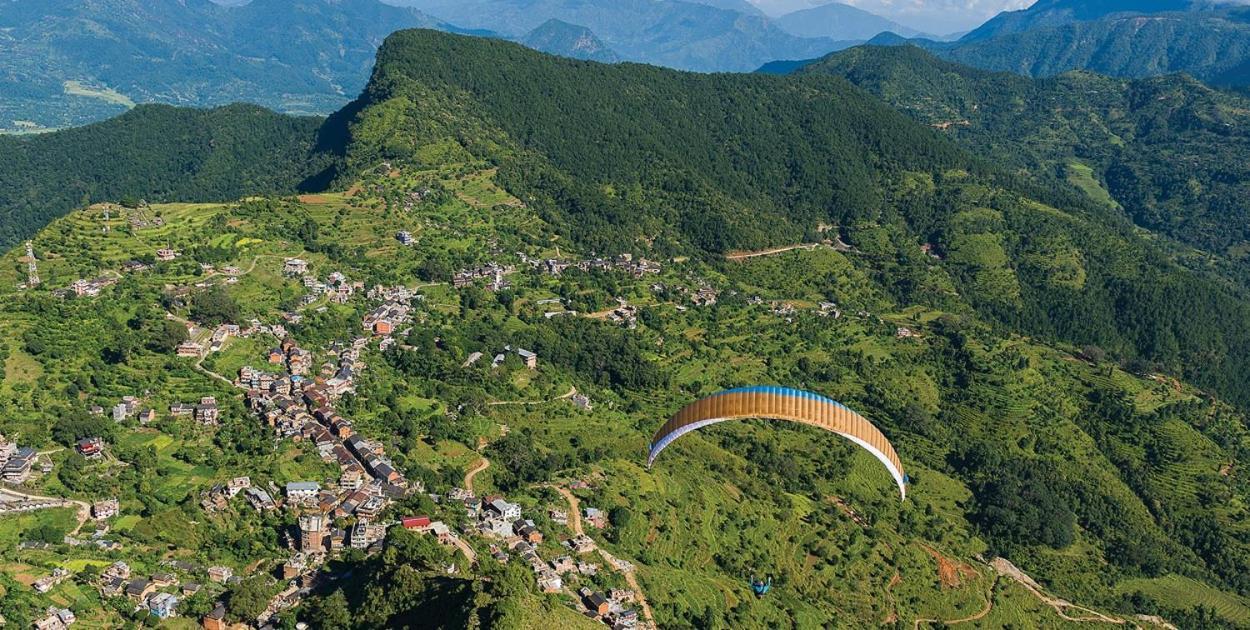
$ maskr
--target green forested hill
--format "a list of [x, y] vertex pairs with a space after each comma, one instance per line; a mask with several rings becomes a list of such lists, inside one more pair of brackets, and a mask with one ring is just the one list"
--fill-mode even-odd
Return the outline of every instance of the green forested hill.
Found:
[[111, 120], [70, 130], [35, 136], [0, 136], [0, 248], [7, 248], [73, 208], [100, 201], [130, 198], [163, 201], [184, 199], [227, 200], [251, 194], [294, 192], [320, 161], [312, 155], [321, 118], [283, 116], [255, 106], [238, 105], [209, 110], [182, 109], [160, 105], [143, 106]]
[[[1250, 13], [1243, 3], [1178, 0], [1042, 0], [1020, 11], [1005, 11], [955, 42], [940, 42], [917, 38], [910, 41], [948, 59], [983, 69], [1012, 72], [1032, 77], [1050, 77], [1074, 70], [1084, 70], [1117, 77], [1142, 78], [1183, 72], [1212, 85], [1234, 87], [1250, 85]], [[880, 37], [869, 42], [888, 45], [907, 41], [896, 36]]]
[[1215, 90], [1182, 75], [1135, 80], [1116, 79], [1078, 71], [1047, 79], [1031, 79], [1012, 74], [979, 70], [940, 59], [914, 46], [895, 47], [861, 47], [834, 54], [803, 68], [800, 72], [842, 76], [927, 125], [936, 126], [963, 145], [1038, 178], [1066, 178], [1119, 206], [1139, 225], [1210, 252], [1243, 261], [1250, 241], [1250, 212], [1242, 202], [1250, 193], [1250, 99]]
[[[243, 474], [262, 489], [302, 480], [339, 488], [341, 468], [318, 453], [317, 440], [279, 438], [230, 380], [248, 365], [269, 371], [268, 352], [286, 336], [317, 358], [352, 362], [352, 388], [334, 407], [421, 490], [382, 509], [374, 523], [425, 513], [451, 526], [470, 553], [392, 527], [380, 552], [344, 550], [315, 572], [311, 593], [271, 622], [320, 628], [471, 627], [508, 629], [591, 627], [576, 589], [636, 589], [661, 628], [926, 627], [975, 617], [983, 627], [1070, 628], [1073, 616], [1147, 628], [1223, 628], [1250, 625], [1250, 511], [1246, 301], [1223, 283], [1175, 264], [1172, 247], [1084, 193], [1043, 186], [994, 154], [978, 156], [837, 77], [711, 76], [553, 58], [511, 44], [416, 31], [388, 39], [366, 94], [319, 129], [313, 158], [291, 160], [304, 172], [335, 183], [322, 193], [152, 206], [164, 224], [133, 226], [131, 212], [94, 205], [58, 218], [31, 239], [42, 284], [19, 288], [28, 268], [23, 249], [0, 255], [0, 429], [54, 462], [23, 486], [33, 494], [89, 501], [118, 497], [123, 514], [106, 520], [118, 550], [64, 543], [75, 526], [72, 508], [0, 517], [0, 613], [13, 625], [33, 623], [53, 604], [72, 607], [84, 626], [115, 627], [152, 620], [129, 599], [98, 594], [100, 568], [122, 558], [141, 576], [168, 570], [205, 586], [178, 609], [194, 619], [224, 598], [228, 621], [253, 621], [288, 580], [278, 580], [298, 533], [294, 510], [257, 511], [239, 496], [220, 509], [202, 493]], [[895, 445], [912, 481], [903, 503], [875, 458], [836, 436], [764, 422], [725, 423], [682, 437], [649, 468], [644, 449], [655, 428], [685, 403], [730, 386], [779, 383], [827, 394], [872, 419]], [[506, 495], [543, 534], [539, 556], [595, 563], [598, 572], [566, 571], [564, 587], [541, 594], [521, 549], [500, 564], [501, 539], [484, 536], [450, 493], [470, 486], [478, 496]], [[588, 534], [606, 554], [573, 552], [560, 543], [578, 529], [555, 513], [579, 508], [607, 514]], [[413, 318], [384, 344], [361, 325], [386, 299], [408, 304]], [[164, 410], [209, 395], [217, 399], [221, 426], [203, 426]], [[127, 396], [159, 411], [152, 422], [89, 415]], [[108, 456], [87, 461], [72, 448], [82, 435], [101, 436]], [[248, 577], [237, 585], [202, 580], [204, 566], [225, 566]], [[498, 263], [498, 275], [459, 287], [453, 272]], [[73, 575], [44, 594], [28, 584], [63, 567]], [[183, 358], [172, 350], [188, 337], [215, 349]], [[750, 594], [750, 576], [775, 576], [767, 598]], [[726, 257], [734, 249], [803, 244], [803, 248]], [[216, 324], [240, 323], [237, 334], [211, 345]], [[308, 278], [287, 274], [288, 258], [306, 261]], [[506, 348], [536, 351], [533, 369]], [[358, 513], [333, 522], [354, 532]], [[148, 166], [167, 186], [174, 171]]]
[[[925, 259], [918, 250], [926, 242], [942, 250], [959, 272], [960, 292], [994, 320], [1037, 334], [1106, 348], [1120, 356], [1158, 364], [1241, 401], [1250, 400], [1249, 306], [1220, 282], [1181, 268], [1087, 195], [1019, 181], [963, 151], [935, 131], [885, 107], [842, 79], [812, 74], [794, 78], [757, 75], [697, 75], [626, 64], [610, 67], [545, 56], [512, 44], [422, 31], [405, 31], [388, 38], [357, 113], [336, 118], [331, 126], [348, 124], [347, 134], [346, 173], [358, 172], [388, 159], [420, 163], [451, 148], [497, 162], [504, 185], [579, 243], [598, 252], [636, 251], [671, 255], [757, 248], [818, 239], [821, 226], [889, 226], [890, 239], [877, 244], [887, 256], [880, 271], [901, 295], [941, 303], [945, 299], [909, 275]], [[970, 222], [958, 218], [973, 210], [983, 218]]]
[[964, 39], [950, 46], [939, 45], [935, 48], [953, 60], [987, 69], [1011, 71], [1032, 76], [1050, 76], [1074, 69], [1082, 69], [1120, 77], [1146, 77], [1184, 71], [1205, 81], [1229, 85], [1246, 85], [1245, 65], [1250, 59], [1250, 21], [1244, 8], [1207, 11], [1182, 11], [1146, 14], [1112, 14], [1103, 18], [1044, 26], [977, 39]]

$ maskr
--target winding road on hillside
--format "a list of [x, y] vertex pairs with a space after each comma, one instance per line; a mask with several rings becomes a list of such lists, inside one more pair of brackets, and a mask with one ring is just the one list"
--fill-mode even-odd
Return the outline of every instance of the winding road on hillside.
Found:
[[[916, 619], [914, 625], [915, 630], [927, 625], [939, 623], [949, 626], [977, 621], [987, 616], [993, 609], [994, 590], [1002, 578], [1013, 580], [1022, 586], [1041, 602], [1052, 608], [1061, 619], [1075, 623], [1102, 623], [1114, 625], [1123, 625], [1127, 623], [1125, 619], [1108, 615], [1046, 594], [1034, 580], [1010, 562], [1003, 558], [995, 558], [989, 565], [995, 573], [993, 580], [985, 594], [986, 606], [976, 614], [959, 619], [943, 620], [928, 618]], [[1068, 610], [1082, 613], [1076, 616], [1068, 614]], [[1172, 627], [1161, 619], [1161, 627]]]
[[7, 487], [2, 489], [4, 494], [34, 501], [47, 501], [60, 502], [64, 507], [74, 506], [78, 507], [77, 514], [78, 525], [67, 535], [72, 536], [76, 536], [90, 517], [91, 505], [82, 501], [57, 497], [44, 496], [21, 492]]
[[808, 243], [806, 244], [798, 244], [761, 250], [756, 251], [732, 252], [725, 254], [725, 259], [733, 261], [744, 260], [752, 258], [775, 255], [796, 250], [815, 250], [823, 245], [816, 243]]
[[920, 618], [915, 620], [914, 629], [918, 630], [924, 625], [928, 625], [937, 623], [941, 623], [948, 626], [961, 624], [979, 620], [987, 616], [993, 610], [993, 593], [999, 578], [995, 576], [985, 594], [985, 607], [980, 611], [972, 615], [963, 618], [950, 620], [942, 620], [930, 618]]
[[[991, 563], [991, 567], [1000, 575], [1016, 581], [1041, 601], [1052, 608], [1064, 621], [1077, 622], [1094, 622], [1121, 625], [1126, 623], [1124, 619], [1110, 616], [1092, 609], [1077, 605], [1062, 599], [1051, 596], [1042, 591], [1039, 585], [1028, 575], [1004, 558], [995, 558]], [[1071, 616], [1067, 614], [1068, 610], [1078, 611], [1086, 614], [1082, 616]]]
[[478, 474], [489, 468], [491, 464], [487, 458], [483, 457], [481, 459], [475, 467], [466, 472], [464, 479], [464, 488], [472, 495], [476, 496], [473, 485], [473, 481], [477, 474]]
[[[599, 553], [609, 565], [621, 571], [625, 578], [628, 585], [636, 594], [638, 603], [650, 627], [654, 628], [655, 624], [652, 611], [641, 587], [636, 578], [633, 564], [622, 561], [601, 547], [596, 546]], [[580, 536], [585, 535], [581, 521], [579, 500], [565, 487], [552, 485], [554, 489], [564, 497], [569, 507], [569, 526], [576, 535]], [[629, 566], [628, 570], [622, 569], [623, 566]]]

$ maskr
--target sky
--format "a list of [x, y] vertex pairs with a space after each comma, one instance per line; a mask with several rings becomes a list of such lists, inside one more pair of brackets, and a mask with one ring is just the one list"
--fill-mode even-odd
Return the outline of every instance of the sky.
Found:
[[[843, 3], [877, 14], [919, 31], [939, 35], [971, 30], [1001, 11], [1027, 8], [1036, 0], [838, 0]], [[778, 14], [822, 4], [828, 0], [750, 0], [767, 13]]]

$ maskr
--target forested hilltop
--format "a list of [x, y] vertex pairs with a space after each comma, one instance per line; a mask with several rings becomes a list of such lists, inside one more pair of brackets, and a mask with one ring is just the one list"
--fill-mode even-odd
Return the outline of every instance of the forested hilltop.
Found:
[[1088, 193], [1091, 199], [1123, 211], [1138, 225], [1243, 265], [1250, 250], [1250, 214], [1243, 202], [1250, 193], [1250, 99], [1213, 89], [1183, 74], [1127, 81], [1085, 72], [1072, 72], [1046, 79], [1033, 79], [1003, 72], [990, 72], [946, 61], [914, 46], [885, 47], [864, 46], [833, 54], [802, 68], [799, 73], [839, 75], [981, 155], [993, 155], [996, 161], [1040, 182], [1068, 181]]
[[256, 106], [234, 105], [205, 111], [149, 104], [107, 121], [47, 135], [0, 137], [0, 250], [9, 248], [75, 207], [102, 201], [174, 201], [184, 199], [222, 201], [254, 194], [293, 193], [329, 159], [313, 154], [323, 118], [283, 116]]
[[[333, 136], [348, 135], [343, 168], [350, 174], [386, 160], [422, 160], [426, 147], [454, 141], [458, 149], [499, 164], [501, 182], [578, 242], [599, 252], [637, 251], [665, 255], [710, 254], [817, 240], [832, 225], [854, 246], [866, 227], [884, 230], [882, 278], [891, 278], [899, 298], [944, 304], [944, 292], [919, 280], [931, 259], [919, 250], [926, 243], [955, 266], [960, 293], [991, 319], [1036, 334], [1080, 344], [1096, 344], [1121, 357], [1156, 364], [1241, 401], [1250, 400], [1247, 301], [1218, 278], [1183, 269], [1098, 202], [1074, 187], [1037, 186], [964, 151], [933, 129], [910, 120], [841, 79], [827, 76], [700, 75], [632, 65], [604, 66], [545, 56], [512, 44], [422, 31], [405, 31], [387, 38], [367, 92], [353, 106], [360, 114], [332, 119]], [[970, 222], [969, 210], [990, 213]]]
[[[1183, 72], [1213, 85], [1236, 87], [1250, 86], [1250, 11], [1241, 2], [1174, 0], [1041, 0], [1022, 10], [1003, 12], [955, 42], [936, 42], [924, 39], [910, 40], [948, 59], [989, 70], [1008, 71], [1035, 77], [1048, 77], [1074, 70], [1085, 70], [1118, 77], [1141, 78]], [[869, 42], [893, 45], [907, 40], [888, 34]]]

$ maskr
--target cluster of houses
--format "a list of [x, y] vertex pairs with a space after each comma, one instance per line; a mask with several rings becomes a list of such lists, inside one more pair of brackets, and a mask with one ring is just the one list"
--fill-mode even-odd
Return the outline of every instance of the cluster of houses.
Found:
[[460, 270], [453, 275], [453, 286], [458, 289], [470, 286], [479, 280], [489, 279], [488, 290], [497, 292], [507, 288], [511, 285], [505, 277], [515, 272], [515, 267], [501, 265], [495, 262], [491, 262], [479, 266]]
[[[229, 499], [233, 498], [242, 492], [253, 490], [250, 478], [246, 476], [234, 477], [225, 484], [217, 484], [201, 494], [201, 506], [206, 512], [211, 513], [223, 510], [227, 507]], [[251, 503], [262, 511], [276, 506], [267, 493], [257, 488], [257, 493], [249, 493], [249, 498], [254, 494], [260, 495]], [[263, 499], [268, 499], [267, 503]]]
[[115, 498], [98, 501], [92, 504], [91, 509], [91, 517], [99, 522], [117, 516], [120, 512], [120, 502]]
[[121, 401], [112, 407], [110, 411], [112, 419], [116, 422], [122, 422], [130, 418], [137, 418], [141, 424], [146, 424], [155, 419], [156, 414], [155, 410], [149, 407], [145, 407], [142, 400], [134, 396], [124, 396]]
[[[539, 549], [545, 537], [532, 520], [525, 518], [522, 507], [500, 496], [475, 497], [463, 488], [455, 488], [445, 497], [449, 501], [462, 504], [476, 533], [490, 541], [491, 558], [502, 564], [507, 564], [515, 558], [526, 563], [532, 571], [538, 588], [546, 593], [566, 592], [566, 580], [573, 576], [593, 577], [598, 573], [600, 565], [577, 558], [597, 550], [595, 542], [589, 536], [579, 535], [561, 542], [567, 553], [551, 560], [542, 557]], [[615, 590], [605, 594], [582, 589], [577, 598], [586, 606], [586, 614], [615, 628], [627, 629], [636, 627], [638, 620], [636, 612], [627, 607], [635, 598], [633, 591]], [[454, 538], [454, 533], [442, 523], [433, 522], [427, 517], [412, 517], [400, 521], [406, 529], [434, 532], [445, 543]], [[595, 527], [606, 526], [606, 516], [599, 510], [587, 507], [584, 518]], [[552, 509], [547, 514], [555, 523], [568, 525], [568, 513], [562, 510]]]
[[22, 447], [15, 443], [7, 440], [0, 434], [0, 475], [6, 483], [15, 484], [25, 483], [30, 477], [35, 463], [38, 458], [38, 453], [32, 447]]
[[350, 281], [342, 272], [333, 272], [323, 281], [312, 275], [305, 275], [302, 279], [303, 284], [310, 292], [303, 299], [304, 304], [310, 304], [318, 299], [322, 295], [326, 295], [332, 303], [344, 304], [358, 291], [364, 291], [365, 284], [360, 281]]
[[[720, 296], [719, 291], [700, 280], [699, 286], [694, 288], [687, 286], [681, 286], [671, 287], [663, 283], [653, 283], [650, 288], [654, 294], [673, 294], [681, 296], [689, 300], [691, 304], [697, 307], [709, 307], [716, 304]], [[684, 311], [688, 308], [678, 304], [677, 310]]]
[[76, 280], [66, 289], [61, 289], [54, 291], [54, 295], [61, 297], [67, 297], [71, 294], [77, 297], [94, 297], [99, 296], [104, 289], [117, 283], [117, 278], [106, 276], [101, 276], [93, 279], [80, 279]]
[[169, 411], [171, 416], [176, 418], [183, 417], [188, 417], [205, 426], [214, 426], [220, 423], [220, 408], [214, 396], [205, 396], [197, 403], [175, 403], [170, 405]]
[[[272, 363], [285, 364], [291, 374], [269, 374], [246, 367], [240, 371], [239, 384], [248, 389], [246, 399], [249, 407], [282, 437], [311, 442], [324, 460], [338, 464], [340, 473], [337, 483], [327, 487], [316, 481], [289, 482], [285, 488], [285, 506], [299, 510], [297, 552], [284, 567], [284, 573], [300, 575], [325, 554], [348, 547], [368, 550], [383, 541], [387, 526], [377, 520], [393, 500], [406, 496], [410, 489], [409, 481], [395, 468], [381, 444], [356, 434], [352, 422], [335, 411], [334, 402], [352, 386], [353, 369], [360, 368], [360, 352], [369, 341], [361, 337], [350, 344], [338, 344], [339, 369], [326, 371], [330, 378], [304, 378], [312, 365], [311, 355], [288, 338], [269, 356]], [[277, 507], [268, 493], [262, 498], [240, 479], [206, 496], [203, 502], [215, 509], [223, 508], [226, 500], [238, 492], [250, 492], [249, 499], [259, 510]], [[333, 527], [334, 519], [355, 518], [355, 524], [348, 530]]]
[[[157, 572], [147, 578], [134, 576], [130, 567], [123, 561], [117, 561], [103, 570], [98, 583], [100, 594], [105, 597], [126, 597], [134, 603], [137, 610], [145, 610], [160, 619], [167, 619], [177, 616], [177, 607], [182, 599], [194, 596], [202, 590], [203, 586], [196, 582], [183, 582], [171, 571]], [[236, 584], [239, 580], [228, 567], [211, 567], [206, 572], [211, 581], [225, 584]], [[201, 568], [181, 561], [172, 561], [165, 564], [191, 574], [203, 572]]]
[[309, 263], [301, 258], [289, 258], [284, 260], [283, 273], [289, 277], [300, 277], [303, 284], [310, 291], [302, 300], [305, 305], [313, 303], [322, 295], [328, 296], [330, 301], [339, 304], [345, 303], [358, 291], [363, 291], [365, 284], [360, 281], [351, 281], [341, 272], [333, 272], [323, 281], [309, 273]]
[[70, 576], [69, 571], [60, 567], [56, 567], [51, 575], [40, 578], [33, 582], [31, 586], [38, 593], [44, 594], [49, 592], [59, 584]]
[[[537, 369], [538, 365], [538, 355], [531, 351], [521, 348], [514, 348], [510, 345], [506, 345], [501, 352], [495, 354], [491, 362], [491, 368], [496, 369], [506, 361], [508, 354], [514, 352], [521, 360], [525, 367], [531, 370]], [[482, 352], [474, 352], [467, 356], [465, 361], [462, 365], [463, 369], [474, 365], [485, 356]]]
[[572, 261], [553, 259], [539, 259], [531, 258], [523, 254], [519, 254], [523, 262], [540, 271], [549, 275], [558, 276], [570, 268], [574, 268], [584, 271], [598, 270], [603, 271], [620, 271], [631, 275], [635, 278], [641, 278], [647, 275], [659, 274], [662, 269], [660, 263], [643, 258], [635, 258], [630, 254], [626, 253], [613, 258], [597, 258], [579, 261]]
[[[269, 326], [263, 325], [257, 320], [252, 320], [247, 329], [235, 324], [222, 324], [215, 329], [207, 341], [209, 352], [220, 352], [231, 336], [237, 337], [248, 338], [257, 333], [269, 333], [282, 339], [286, 334], [285, 328], [280, 325]], [[176, 356], [188, 358], [197, 358], [203, 355], [205, 351], [204, 344], [192, 340], [186, 340], [176, 348]]]
[[637, 597], [634, 591], [626, 589], [611, 589], [606, 594], [583, 587], [578, 592], [579, 598], [586, 609], [585, 614], [589, 617], [600, 621], [616, 630], [626, 630], [637, 628], [639, 624], [639, 619], [637, 611], [629, 606], [636, 603]]
[[166, 247], [164, 248], [157, 249], [155, 253], [155, 260], [162, 262], [167, 262], [172, 261], [181, 256], [181, 253], [174, 249]]
[[638, 307], [629, 304], [625, 298], [617, 298], [618, 303], [618, 307], [614, 309], [607, 315], [607, 319], [612, 322], [626, 327], [633, 330], [637, 327]]
[[48, 608], [44, 617], [34, 622], [34, 627], [38, 630], [64, 630], [68, 628], [77, 620], [75, 615], [70, 609], [53, 606]]
[[[403, 211], [407, 212], [411, 211], [421, 202], [433, 194], [432, 189], [426, 187], [419, 190], [409, 191], [402, 194], [397, 200], [397, 204]], [[392, 203], [389, 197], [384, 196], [384, 200], [388, 209], [392, 208]], [[383, 194], [385, 191], [383, 187], [379, 186], [374, 189], [376, 193]]]
[[363, 328], [378, 336], [388, 337], [395, 333], [402, 326], [411, 321], [411, 308], [405, 301], [387, 301], [365, 315], [362, 321]]

